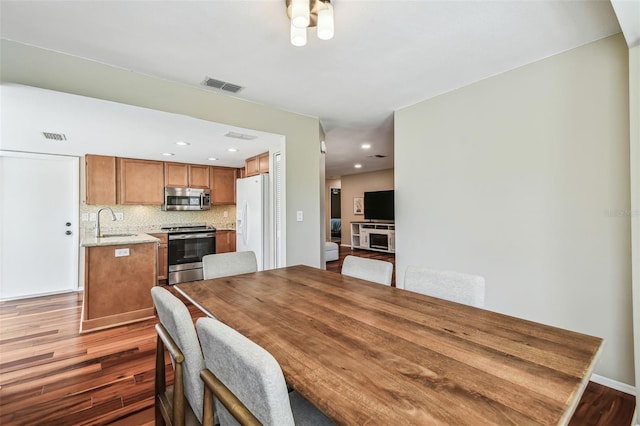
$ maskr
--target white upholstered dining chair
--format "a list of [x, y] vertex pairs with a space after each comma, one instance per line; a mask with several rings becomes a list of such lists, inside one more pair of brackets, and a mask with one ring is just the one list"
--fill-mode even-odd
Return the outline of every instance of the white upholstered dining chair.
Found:
[[257, 272], [257, 262], [255, 253], [252, 251], [241, 251], [239, 252], [233, 252], [207, 255], [202, 258], [203, 266], [203, 279], [211, 279], [221, 277], [253, 272]]
[[484, 307], [485, 293], [485, 281], [483, 277], [469, 274], [451, 271], [430, 269], [413, 266], [408, 266], [405, 273], [404, 282], [404, 288], [407, 290], [456, 302], [480, 308]]
[[[276, 426], [299, 425], [328, 425], [334, 424], [296, 391], [288, 392], [283, 373], [277, 361], [269, 352], [243, 335], [214, 318], [199, 318], [196, 327], [204, 355], [206, 369], [232, 393], [261, 424]], [[216, 398], [215, 409], [221, 426], [234, 425], [238, 424], [226, 408]], [[204, 417], [209, 418], [211, 413], [206, 413]]]
[[[183, 425], [199, 424], [202, 422], [204, 386], [200, 378], [200, 372], [204, 367], [204, 361], [192, 318], [185, 304], [167, 290], [161, 287], [157, 286], [151, 289], [151, 294], [160, 322], [156, 326], [158, 337], [156, 353], [156, 395], [155, 399], [156, 413], [156, 424]], [[165, 376], [164, 351], [165, 347], [169, 350], [174, 368], [174, 385], [169, 387], [165, 387]]]
[[390, 286], [391, 285], [393, 269], [393, 264], [389, 262], [375, 259], [365, 258], [349, 255], [344, 259], [341, 271], [342, 274]]

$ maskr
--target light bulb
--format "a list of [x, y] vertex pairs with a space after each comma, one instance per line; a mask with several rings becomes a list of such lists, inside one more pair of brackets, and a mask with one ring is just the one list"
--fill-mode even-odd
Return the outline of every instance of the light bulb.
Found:
[[292, 25], [298, 28], [305, 28], [309, 26], [310, 20], [310, 7], [309, 0], [292, 0], [291, 7], [291, 19]]
[[323, 8], [318, 11], [318, 17], [317, 32], [318, 38], [323, 40], [327, 40], [331, 39], [334, 35], [334, 25], [333, 8], [330, 3], [325, 3]]
[[292, 22], [291, 29], [290, 38], [291, 44], [298, 47], [305, 46], [307, 41], [307, 33], [306, 28], [299, 28], [295, 27]]

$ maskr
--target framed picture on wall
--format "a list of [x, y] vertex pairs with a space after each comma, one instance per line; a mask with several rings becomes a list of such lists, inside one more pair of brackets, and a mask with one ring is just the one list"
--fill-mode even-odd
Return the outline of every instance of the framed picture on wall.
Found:
[[353, 214], [356, 215], [363, 215], [364, 213], [364, 204], [363, 197], [354, 197], [353, 202]]

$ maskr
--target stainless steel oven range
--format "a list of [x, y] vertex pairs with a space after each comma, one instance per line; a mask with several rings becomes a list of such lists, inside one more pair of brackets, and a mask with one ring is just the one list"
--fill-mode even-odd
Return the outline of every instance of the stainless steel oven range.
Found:
[[215, 253], [216, 239], [216, 229], [212, 227], [208, 227], [204, 224], [182, 224], [178, 225], [165, 225], [160, 228], [168, 234], [168, 284], [172, 285], [179, 283], [199, 280], [203, 279], [202, 264], [202, 257], [206, 255]]

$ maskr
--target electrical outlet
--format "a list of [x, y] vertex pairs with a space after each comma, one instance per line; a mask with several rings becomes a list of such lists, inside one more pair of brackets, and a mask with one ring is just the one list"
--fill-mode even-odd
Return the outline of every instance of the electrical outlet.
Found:
[[303, 220], [303, 211], [297, 211], [297, 221], [298, 221], [302, 222]]
[[85, 222], [88, 221], [89, 221], [89, 214], [87, 213], [82, 213], [81, 217], [81, 221]]
[[89, 216], [89, 221], [96, 221], [96, 213], [90, 213]]
[[226, 218], [228, 217], [228, 211], [224, 211], [223, 213], [223, 217]]
[[122, 249], [115, 249], [115, 257], [122, 257], [129, 256], [130, 254], [130, 250], [129, 248], [126, 248]]
[[118, 213], [115, 213], [116, 219], [117, 220], [123, 220], [124, 218], [124, 216], [122, 212]]

